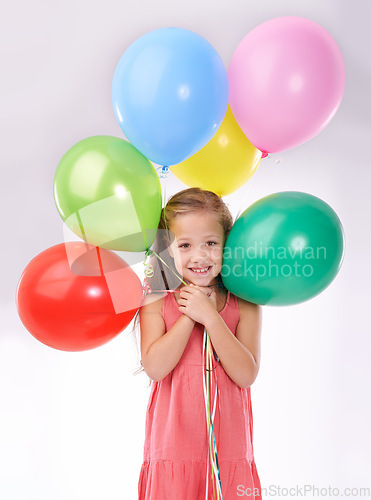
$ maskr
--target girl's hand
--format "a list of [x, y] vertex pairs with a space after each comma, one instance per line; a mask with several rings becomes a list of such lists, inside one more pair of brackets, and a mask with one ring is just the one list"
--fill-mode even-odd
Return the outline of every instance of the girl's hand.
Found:
[[206, 287], [202, 287], [195, 285], [187, 285], [182, 288], [179, 295], [179, 311], [185, 314], [198, 323], [205, 324], [208, 318], [218, 312], [217, 309], [216, 292]]

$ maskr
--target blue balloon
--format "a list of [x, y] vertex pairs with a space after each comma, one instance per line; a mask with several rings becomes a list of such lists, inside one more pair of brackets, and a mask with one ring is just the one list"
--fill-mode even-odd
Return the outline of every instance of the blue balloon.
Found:
[[112, 86], [112, 101], [116, 118], [125, 136], [142, 154], [155, 163], [168, 166], [180, 163], [194, 154], [207, 144], [217, 131], [227, 111], [229, 96], [228, 78], [222, 59], [212, 45], [203, 38], [190, 30], [178, 28], [163, 28], [149, 32], [132, 43], [122, 56], [115, 70]]

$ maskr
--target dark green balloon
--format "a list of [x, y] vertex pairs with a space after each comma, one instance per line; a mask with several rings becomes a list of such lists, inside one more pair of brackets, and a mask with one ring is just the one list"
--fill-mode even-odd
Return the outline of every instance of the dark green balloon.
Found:
[[342, 264], [344, 247], [344, 238], [342, 225], [334, 210], [320, 198], [302, 192], [288, 191], [273, 194], [259, 200], [249, 207], [235, 222], [228, 236], [224, 249], [221, 274], [224, 285], [236, 296], [256, 304], [284, 306], [303, 302], [321, 293], [334, 279]]
[[122, 139], [110, 136], [93, 136], [80, 141], [70, 148], [62, 158], [55, 173], [54, 184], [54, 199], [60, 215], [69, 228], [82, 239], [96, 246], [118, 251], [142, 251], [150, 247], [154, 240], [161, 214], [162, 204], [161, 185], [155, 169], [149, 160], [144, 156], [130, 143]]

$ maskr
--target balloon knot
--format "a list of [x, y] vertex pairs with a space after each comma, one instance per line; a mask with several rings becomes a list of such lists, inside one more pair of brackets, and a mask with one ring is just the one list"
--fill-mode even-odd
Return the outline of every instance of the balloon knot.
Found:
[[156, 170], [158, 173], [159, 178], [167, 178], [168, 173], [169, 171], [169, 167], [167, 166], [161, 166], [156, 169]]

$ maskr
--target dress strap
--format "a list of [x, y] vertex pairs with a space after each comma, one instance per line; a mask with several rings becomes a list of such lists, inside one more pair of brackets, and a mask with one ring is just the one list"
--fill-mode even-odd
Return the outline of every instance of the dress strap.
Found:
[[235, 334], [236, 328], [240, 318], [239, 311], [238, 298], [232, 293], [228, 290], [226, 302], [224, 308], [220, 312], [224, 319], [229, 319], [230, 323], [229, 323], [231, 331]]

